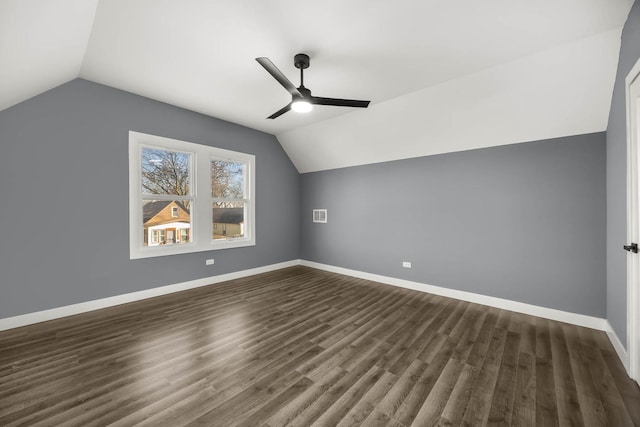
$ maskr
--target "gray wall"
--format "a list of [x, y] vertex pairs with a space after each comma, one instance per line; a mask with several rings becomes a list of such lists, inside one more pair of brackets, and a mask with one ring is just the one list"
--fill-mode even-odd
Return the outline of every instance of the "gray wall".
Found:
[[626, 121], [625, 78], [640, 57], [640, 3], [636, 1], [632, 8], [622, 33], [622, 41], [618, 67], [607, 131], [607, 317], [613, 328], [622, 342], [626, 347], [627, 323], [626, 253], [621, 249], [626, 241]]
[[[104, 86], [78, 79], [15, 106], [0, 113], [0, 271], [0, 318], [226, 273], [299, 258], [299, 175], [273, 136]], [[128, 130], [147, 133], [254, 154], [256, 158], [256, 188], [257, 245], [252, 247], [129, 261], [128, 198]], [[215, 266], [205, 266], [205, 259], [214, 257]]]
[[[605, 226], [606, 222], [605, 133], [578, 136], [304, 174], [301, 179], [302, 219], [302, 258], [321, 263], [523, 302], [603, 318], [606, 310], [605, 293]], [[328, 224], [314, 224], [311, 220], [313, 208], [328, 208]], [[411, 270], [400, 267], [403, 260], [412, 261]]]
[[[624, 254], [619, 248], [625, 239], [625, 169], [624, 78], [640, 53], [640, 10], [636, 3], [626, 24], [607, 137], [607, 267], [605, 271], [605, 134], [594, 134], [306, 174], [300, 177], [273, 136], [79, 79], [0, 112], [0, 267], [0, 318], [276, 263], [297, 258], [488, 295], [610, 319], [620, 337], [626, 336], [626, 292]], [[257, 247], [135, 260], [128, 259], [128, 173], [127, 142], [129, 129], [255, 154], [257, 159]], [[329, 208], [329, 224], [311, 224], [312, 208]], [[403, 259], [414, 263], [411, 270], [400, 267]], [[217, 259], [213, 267], [204, 266], [205, 258]]]

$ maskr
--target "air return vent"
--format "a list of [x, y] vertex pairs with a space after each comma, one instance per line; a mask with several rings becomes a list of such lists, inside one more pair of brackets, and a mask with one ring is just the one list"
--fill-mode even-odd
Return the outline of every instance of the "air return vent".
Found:
[[314, 209], [313, 212], [313, 222], [316, 223], [327, 223], [327, 210], [325, 209]]

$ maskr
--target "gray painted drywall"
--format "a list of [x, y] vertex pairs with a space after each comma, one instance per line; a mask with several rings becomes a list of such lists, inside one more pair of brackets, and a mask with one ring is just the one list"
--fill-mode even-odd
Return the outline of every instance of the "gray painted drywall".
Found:
[[[270, 135], [101, 85], [78, 79], [15, 106], [0, 113], [0, 314], [1, 318], [227, 273], [299, 258], [299, 175], [275, 138]], [[129, 261], [128, 198], [128, 130], [152, 134], [254, 154], [256, 158], [256, 247], [250, 247]], [[207, 258], [215, 258], [214, 266], [204, 266]]]
[[[570, 137], [304, 174], [301, 175], [302, 231], [302, 258], [321, 263], [583, 314], [604, 318], [606, 309], [605, 294], [605, 228], [606, 222], [605, 133]], [[312, 224], [313, 208], [328, 208], [328, 224]], [[401, 267], [402, 260], [413, 262], [410, 270]]]
[[640, 3], [636, 1], [633, 6], [628, 17], [622, 33], [622, 41], [617, 72], [607, 130], [607, 267], [607, 318], [621, 341], [626, 347], [627, 325], [626, 253], [621, 248], [626, 242], [626, 170], [627, 166], [626, 151], [626, 115], [625, 82], [626, 77], [640, 57]]

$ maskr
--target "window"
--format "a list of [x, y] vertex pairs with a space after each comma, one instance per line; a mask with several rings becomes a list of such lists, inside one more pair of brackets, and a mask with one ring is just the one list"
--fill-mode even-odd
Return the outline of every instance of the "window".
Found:
[[151, 230], [152, 236], [151, 243], [152, 245], [156, 245], [165, 243], [166, 239], [165, 238], [165, 234], [164, 230]]
[[130, 202], [130, 259], [255, 245], [255, 231], [254, 178], [255, 156], [177, 140], [134, 132], [129, 132]]
[[212, 239], [217, 240], [224, 240], [240, 238], [244, 238], [244, 227], [245, 207], [248, 201], [245, 197], [245, 164], [241, 162], [230, 161], [220, 158], [212, 158], [210, 164], [211, 169], [212, 205], [212, 216], [213, 230]]
[[188, 242], [189, 240], [189, 229], [187, 228], [182, 228], [184, 229], [180, 229], [180, 241], [183, 242]]

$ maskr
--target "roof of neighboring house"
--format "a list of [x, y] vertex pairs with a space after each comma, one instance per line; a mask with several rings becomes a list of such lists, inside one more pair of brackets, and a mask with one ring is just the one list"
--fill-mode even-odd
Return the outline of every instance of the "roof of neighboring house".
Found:
[[244, 222], [244, 208], [213, 208], [213, 223], [239, 224]]
[[[170, 204], [174, 201], [154, 201], [144, 204], [143, 209], [143, 223], [147, 222], [154, 217]], [[175, 204], [188, 213], [188, 209], [179, 201], [175, 201]]]

